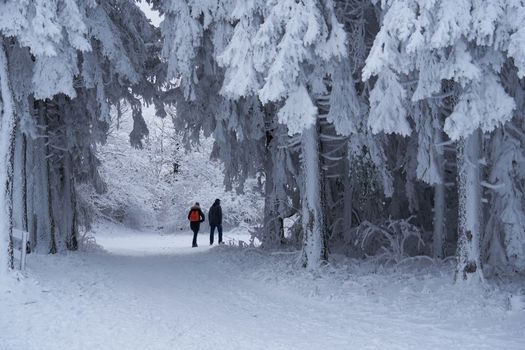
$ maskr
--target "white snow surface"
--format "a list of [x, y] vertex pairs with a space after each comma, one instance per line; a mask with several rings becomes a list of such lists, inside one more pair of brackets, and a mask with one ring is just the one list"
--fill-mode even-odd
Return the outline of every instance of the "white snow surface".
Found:
[[28, 255], [28, 272], [12, 276], [7, 285], [0, 286], [0, 346], [1, 350], [94, 349], [331, 349], [462, 349], [524, 350], [525, 340], [525, 316], [523, 296], [511, 295], [502, 288], [458, 287], [453, 285], [453, 264], [412, 263], [395, 268], [383, 268], [336, 257], [318, 271], [308, 271], [297, 267], [298, 252], [268, 252], [252, 247], [239, 248], [239, 240], [248, 241], [250, 237], [241, 230], [225, 232], [225, 240], [237, 246], [208, 246], [207, 226], [202, 227], [198, 248], [190, 248], [191, 234], [187, 232], [173, 234], [134, 231], [114, 224], [99, 224], [94, 228], [97, 245], [80, 252], [55, 255]]

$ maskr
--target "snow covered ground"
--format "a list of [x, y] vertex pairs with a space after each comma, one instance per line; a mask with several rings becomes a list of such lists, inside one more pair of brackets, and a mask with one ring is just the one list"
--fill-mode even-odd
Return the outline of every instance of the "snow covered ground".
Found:
[[[53, 256], [29, 255], [27, 274], [0, 288], [0, 350], [121, 349], [230, 349], [462, 349], [524, 350], [525, 346], [525, 313], [519, 300], [509, 298], [509, 294], [499, 289], [461, 289], [452, 284], [451, 265], [419, 267], [411, 266], [383, 269], [367, 264], [348, 264], [348, 259], [335, 259], [321, 271], [309, 272], [294, 266], [297, 256], [295, 252], [264, 252], [259, 249], [223, 246], [208, 247], [206, 231], [199, 236], [200, 248], [190, 249], [191, 234], [187, 232], [173, 234], [131, 231], [120, 226], [106, 224], [95, 227], [97, 243], [104, 248]], [[237, 232], [226, 232], [225, 241], [248, 241], [248, 236]]]

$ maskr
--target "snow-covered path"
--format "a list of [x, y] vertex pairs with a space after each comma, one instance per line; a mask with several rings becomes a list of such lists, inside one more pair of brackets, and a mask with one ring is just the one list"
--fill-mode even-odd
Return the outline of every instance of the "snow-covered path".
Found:
[[[0, 299], [0, 350], [29, 349], [41, 350], [62, 349], [272, 349], [479, 349], [524, 350], [523, 313], [511, 314], [505, 311], [487, 307], [485, 319], [479, 319], [479, 314], [460, 316], [470, 311], [467, 306], [456, 315], [436, 319], [436, 305], [425, 305], [425, 292], [419, 300], [408, 300], [405, 307], [398, 295], [392, 295], [393, 302], [372, 293], [367, 298], [359, 294], [360, 288], [343, 290], [350, 295], [344, 298], [330, 297], [322, 290], [316, 294], [295, 288], [285, 281], [298, 280], [321, 289], [326, 280], [307, 279], [303, 276], [283, 276], [282, 271], [276, 271], [274, 276], [259, 264], [272, 263], [266, 257], [250, 259], [250, 266], [242, 259], [237, 259], [241, 250], [224, 247], [201, 247], [194, 249], [188, 247], [191, 239], [189, 234], [160, 236], [156, 233], [135, 233], [113, 232], [112, 235], [99, 235], [96, 240], [107, 250], [53, 257], [32, 255], [29, 262], [31, 278], [13, 286]], [[333, 280], [326, 288], [337, 288], [338, 280]], [[206, 243], [206, 235], [201, 235], [200, 244]]]

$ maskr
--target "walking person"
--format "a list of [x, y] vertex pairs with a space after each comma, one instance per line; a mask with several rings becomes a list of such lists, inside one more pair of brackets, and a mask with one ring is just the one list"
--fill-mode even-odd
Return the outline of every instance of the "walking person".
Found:
[[214, 239], [214, 233], [216, 227], [218, 231], [218, 243], [222, 245], [222, 209], [220, 205], [220, 199], [216, 199], [210, 209], [208, 214], [210, 229], [210, 245], [213, 245]]
[[202, 211], [198, 202], [196, 202], [194, 206], [192, 206], [188, 214], [188, 219], [190, 222], [190, 227], [194, 234], [193, 237], [192, 247], [198, 247], [197, 242], [197, 237], [200, 227], [200, 223], [204, 222], [205, 221], [205, 217]]

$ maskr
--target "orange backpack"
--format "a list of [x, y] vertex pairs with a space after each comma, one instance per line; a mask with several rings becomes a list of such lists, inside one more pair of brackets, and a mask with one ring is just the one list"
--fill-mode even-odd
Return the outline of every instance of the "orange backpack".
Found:
[[192, 209], [190, 215], [190, 221], [193, 222], [199, 222], [200, 220], [200, 214], [199, 210], [195, 209]]

